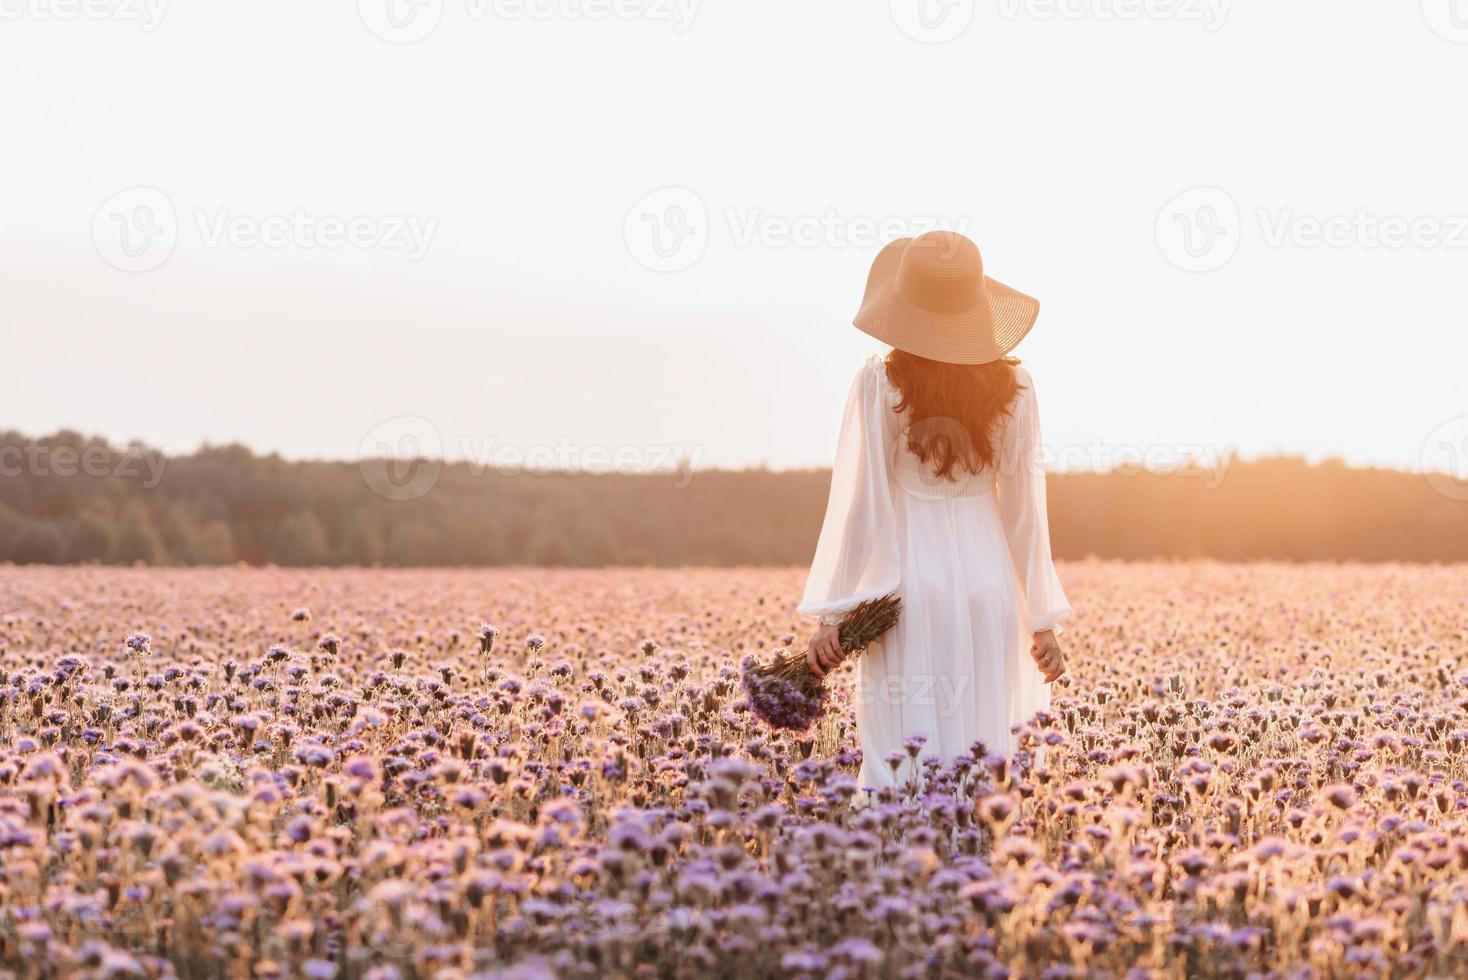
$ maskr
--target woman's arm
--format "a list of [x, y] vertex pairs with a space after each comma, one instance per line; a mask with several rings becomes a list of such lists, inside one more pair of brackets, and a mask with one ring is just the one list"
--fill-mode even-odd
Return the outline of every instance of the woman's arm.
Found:
[[999, 511], [1018, 580], [1023, 593], [1029, 618], [1028, 629], [1035, 634], [1053, 631], [1073, 613], [1054, 567], [1049, 534], [1043, 453], [1038, 410], [1033, 381], [1027, 371], [1019, 368], [1018, 377], [1021, 387], [1001, 442], [997, 482]]
[[896, 417], [889, 405], [880, 362], [868, 362], [858, 373], [849, 392], [836, 456], [826, 514], [799, 611], [824, 621], [816, 636], [824, 650], [835, 631], [828, 625], [859, 603], [896, 591], [901, 581], [894, 502], [889, 473], [891, 447], [896, 434]]

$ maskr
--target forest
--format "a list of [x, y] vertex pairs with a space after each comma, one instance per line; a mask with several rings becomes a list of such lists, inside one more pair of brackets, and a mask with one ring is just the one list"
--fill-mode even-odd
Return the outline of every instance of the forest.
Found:
[[[385, 497], [365, 463], [289, 461], [230, 444], [172, 457], [142, 445], [119, 447], [69, 431], [38, 439], [0, 431], [0, 562], [180, 565], [222, 564], [438, 566], [533, 565], [797, 565], [808, 562], [824, 511], [829, 475], [826, 471], [718, 470], [651, 474], [508, 473], [457, 463], [443, 464], [430, 488], [410, 500]], [[1285, 458], [1230, 460], [1220, 480], [1200, 472], [1052, 473], [1049, 482], [1053, 545], [1058, 558], [1468, 561], [1468, 502], [1439, 492], [1423, 475]]]

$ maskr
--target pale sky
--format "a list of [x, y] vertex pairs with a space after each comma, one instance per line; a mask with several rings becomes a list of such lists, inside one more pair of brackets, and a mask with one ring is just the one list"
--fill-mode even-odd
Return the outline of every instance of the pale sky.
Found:
[[426, 420], [449, 456], [625, 450], [633, 466], [677, 450], [705, 465], [828, 465], [849, 379], [875, 344], [849, 326], [880, 240], [941, 224], [976, 239], [991, 274], [1042, 299], [1040, 323], [1017, 351], [1034, 372], [1048, 443], [1069, 466], [1127, 451], [1285, 453], [1409, 467], [1468, 414], [1467, 193], [1468, 2], [1450, 0], [1347, 4], [1322, 0], [570, 0], [252, 0], [0, 0], [0, 358], [0, 426], [37, 434], [65, 427], [179, 451], [230, 440], [291, 457], [350, 458], [400, 416]]

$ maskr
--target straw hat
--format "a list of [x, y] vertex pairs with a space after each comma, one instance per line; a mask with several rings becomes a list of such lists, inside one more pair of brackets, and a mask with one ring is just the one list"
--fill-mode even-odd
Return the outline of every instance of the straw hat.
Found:
[[858, 329], [894, 347], [925, 358], [956, 364], [981, 364], [996, 361], [1014, 349], [1035, 324], [1040, 302], [985, 275], [980, 251], [972, 241], [957, 232], [935, 231], [889, 243], [877, 256], [871, 268], [863, 302], [853, 322]]

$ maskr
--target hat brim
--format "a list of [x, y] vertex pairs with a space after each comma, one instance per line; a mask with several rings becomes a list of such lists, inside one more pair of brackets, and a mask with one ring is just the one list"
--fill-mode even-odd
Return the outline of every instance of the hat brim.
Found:
[[982, 364], [1000, 360], [1018, 346], [1037, 321], [1040, 301], [985, 275], [984, 301], [959, 312], [934, 312], [910, 304], [893, 289], [903, 252], [911, 239], [901, 239], [886, 246], [873, 263], [863, 302], [852, 323], [860, 330], [889, 345], [924, 358], [955, 364]]

